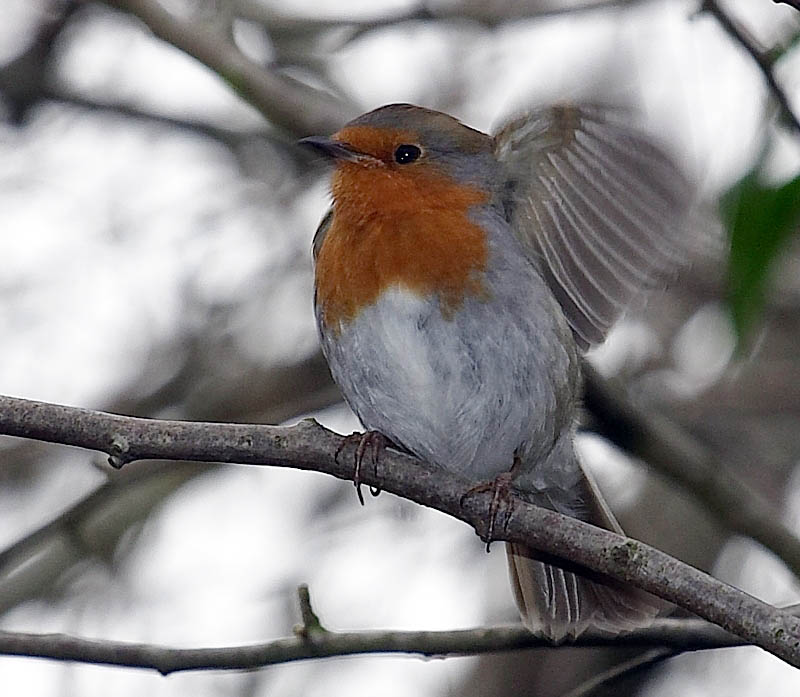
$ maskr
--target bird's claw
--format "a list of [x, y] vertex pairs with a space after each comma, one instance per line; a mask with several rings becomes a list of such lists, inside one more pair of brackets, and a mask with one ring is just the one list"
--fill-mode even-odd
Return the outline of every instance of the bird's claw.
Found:
[[[363, 433], [355, 432], [345, 437], [335, 453], [335, 458], [337, 462], [341, 453], [350, 443], [355, 443], [353, 483], [356, 489], [358, 498], [362, 506], [366, 504], [361, 489], [362, 481], [363, 461], [369, 449], [373, 469], [376, 475], [380, 452], [388, 446], [392, 445], [391, 441], [379, 431], [367, 431]], [[381, 492], [380, 488], [369, 486], [371, 496], [378, 496]]]
[[460, 498], [460, 504], [463, 508], [465, 499], [477, 494], [490, 492], [492, 496], [490, 506], [489, 519], [485, 536], [480, 536], [486, 545], [486, 551], [490, 552], [490, 546], [493, 540], [499, 512], [503, 510], [502, 528], [505, 532], [513, 510], [515, 497], [513, 491], [513, 472], [503, 472], [492, 480], [480, 483], [467, 490]]

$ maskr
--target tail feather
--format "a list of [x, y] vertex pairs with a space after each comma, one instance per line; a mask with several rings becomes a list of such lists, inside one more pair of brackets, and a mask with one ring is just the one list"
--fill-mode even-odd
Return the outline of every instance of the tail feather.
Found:
[[[612, 636], [633, 629], [650, 625], [663, 606], [662, 602], [650, 594], [607, 577], [585, 570], [573, 571], [574, 566], [563, 562], [554, 563], [548, 557], [517, 543], [509, 543], [507, 547], [509, 570], [512, 586], [523, 623], [533, 632], [545, 636], [555, 642], [562, 642], [566, 637], [574, 638], [590, 628]], [[583, 507], [589, 522], [621, 534], [621, 529], [593, 483], [587, 476], [584, 482]], [[547, 497], [551, 508], [559, 508]]]

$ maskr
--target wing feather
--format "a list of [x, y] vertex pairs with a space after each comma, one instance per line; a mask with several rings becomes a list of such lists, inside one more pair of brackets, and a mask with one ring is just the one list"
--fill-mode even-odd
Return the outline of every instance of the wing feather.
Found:
[[[618, 294], [613, 291], [613, 286], [620, 284], [627, 287], [619, 290], [623, 293], [629, 291], [635, 292], [638, 288], [637, 279], [644, 280], [642, 271], [634, 266], [625, 255], [621, 254], [595, 231], [605, 222], [603, 212], [597, 209], [591, 200], [580, 187], [575, 186], [567, 175], [566, 167], [559, 163], [553, 163], [562, 179], [553, 181], [553, 189], [560, 198], [567, 216], [573, 229], [582, 229], [587, 232], [579, 240], [586, 249], [586, 254], [589, 258], [588, 265], [592, 271], [596, 271], [601, 286], [605, 283], [612, 287], [610, 298]], [[612, 219], [608, 223], [613, 230], [616, 225]]]
[[[618, 223], [606, 215], [595, 199], [573, 181], [560, 172], [564, 178], [564, 184], [556, 185], [566, 208], [578, 219], [576, 224], [586, 231], [585, 240], [598, 260], [611, 270], [621, 270], [626, 280], [636, 288], [648, 280], [646, 272], [632, 262], [630, 253], [635, 249], [624, 249], [631, 244], [627, 237], [621, 233]], [[608, 226], [611, 235], [604, 236], [598, 233], [604, 226]], [[610, 240], [620, 240], [616, 248]]]
[[495, 138], [495, 154], [505, 167], [509, 185], [504, 204], [510, 222], [531, 260], [537, 265], [560, 303], [578, 343], [585, 349], [602, 340], [615, 320], [644, 288], [660, 284], [687, 258], [689, 246], [687, 219], [692, 205], [691, 187], [685, 177], [669, 158], [645, 136], [616, 119], [612, 113], [595, 106], [560, 105], [523, 116], [504, 127]]

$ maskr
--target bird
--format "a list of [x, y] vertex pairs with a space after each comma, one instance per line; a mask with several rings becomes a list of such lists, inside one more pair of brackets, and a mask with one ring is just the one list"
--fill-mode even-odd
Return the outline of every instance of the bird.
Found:
[[[322, 349], [335, 382], [367, 431], [391, 445], [476, 483], [509, 482], [514, 491], [533, 503], [622, 534], [621, 529], [573, 446], [581, 396], [581, 355], [602, 340], [633, 298], [645, 289], [663, 284], [684, 259], [692, 188], [684, 174], [652, 139], [628, 124], [620, 111], [596, 104], [561, 103], [522, 113], [491, 135], [469, 127], [448, 114], [400, 102], [383, 106], [352, 120], [331, 136], [311, 136], [299, 141], [333, 164], [330, 186], [332, 204], [313, 237], [315, 316]], [[522, 544], [506, 543], [510, 581], [523, 624], [533, 632], [556, 643], [576, 638], [589, 628], [610, 636], [650, 624], [661, 608], [655, 598], [637, 589], [542, 555]]]

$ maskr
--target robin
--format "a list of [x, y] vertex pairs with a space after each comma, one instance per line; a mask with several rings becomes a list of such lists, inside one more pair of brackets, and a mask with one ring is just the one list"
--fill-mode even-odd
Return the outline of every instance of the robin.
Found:
[[[690, 189], [680, 171], [648, 139], [596, 106], [559, 105], [531, 113], [507, 123], [493, 138], [446, 114], [407, 104], [392, 104], [361, 115], [330, 137], [311, 137], [300, 141], [333, 160], [332, 207], [314, 235], [315, 311], [323, 352], [345, 399], [368, 431], [424, 460], [480, 483], [507, 480], [530, 501], [617, 532], [623, 532], [579, 460], [573, 445], [581, 387], [580, 353], [599, 342], [636, 293], [671, 271], [681, 256]], [[530, 629], [557, 642], [592, 628], [610, 634], [649, 624], [659, 609], [655, 599], [635, 589], [549, 560], [520, 544], [508, 544], [507, 549], [512, 586], [523, 622]]]

